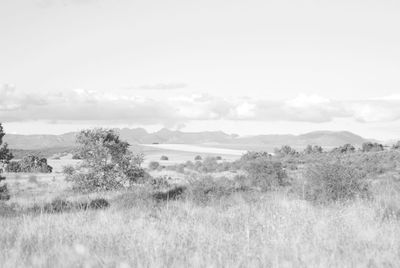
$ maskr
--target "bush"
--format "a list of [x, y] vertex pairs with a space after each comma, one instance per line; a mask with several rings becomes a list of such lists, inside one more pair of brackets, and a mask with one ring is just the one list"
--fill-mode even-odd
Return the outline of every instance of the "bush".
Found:
[[63, 166], [63, 174], [64, 174], [68, 176], [72, 176], [76, 171], [74, 167], [75, 166], [69, 165], [65, 165], [67, 166]]
[[8, 172], [17, 173], [22, 172], [21, 169], [21, 167], [18, 161], [11, 161], [6, 167], [6, 171]]
[[45, 158], [39, 158], [38, 156], [34, 155], [29, 155], [24, 157], [19, 161], [20, 171], [20, 172], [33, 173], [37, 172], [42, 173], [50, 173], [52, 172], [52, 168], [51, 166], [47, 164], [47, 159]]
[[323, 162], [310, 165], [305, 172], [305, 188], [304, 197], [308, 200], [318, 203], [326, 203], [352, 200], [358, 197], [369, 197], [369, 189], [365, 179], [366, 175], [363, 173], [340, 161], [337, 161], [332, 163], [328, 162]]
[[264, 191], [270, 190], [281, 186], [285, 186], [289, 184], [289, 179], [283, 167], [281, 162], [272, 160], [268, 158], [262, 157], [244, 163], [243, 168], [248, 173], [248, 177], [251, 182], [251, 186], [257, 187]]
[[162, 156], [161, 156], [160, 160], [164, 161], [168, 161], [170, 159], [166, 156], [164, 155]]
[[177, 186], [173, 188], [165, 191], [158, 191], [153, 194], [153, 198], [157, 201], [162, 201], [175, 200], [181, 198], [183, 194], [186, 189], [186, 187], [182, 186]]
[[150, 170], [157, 170], [160, 166], [159, 162], [153, 161], [151, 162], [150, 162], [148, 167], [149, 167]]
[[362, 151], [365, 152], [369, 152], [374, 151], [372, 152], [383, 151], [384, 149], [384, 148], [382, 144], [374, 143], [370, 142], [366, 142], [362, 144]]
[[214, 199], [220, 198], [224, 196], [228, 196], [237, 191], [238, 189], [235, 184], [235, 182], [224, 177], [220, 178], [216, 178], [212, 176], [204, 176], [206, 177], [201, 177], [191, 182], [188, 186], [187, 192], [186, 196], [196, 202], [205, 203]]
[[199, 155], [198, 155], [193, 159], [196, 161], [201, 161], [202, 159], [203, 158]]

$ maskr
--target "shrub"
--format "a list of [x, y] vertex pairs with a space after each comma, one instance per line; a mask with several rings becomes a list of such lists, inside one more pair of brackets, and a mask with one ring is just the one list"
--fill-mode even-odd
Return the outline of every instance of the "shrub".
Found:
[[243, 169], [248, 172], [248, 176], [251, 182], [252, 186], [257, 187], [264, 191], [270, 190], [280, 186], [285, 186], [289, 184], [289, 179], [283, 167], [281, 162], [272, 160], [268, 158], [262, 157], [247, 162], [243, 165]]
[[275, 151], [275, 155], [278, 157], [293, 156], [298, 155], [298, 152], [294, 149], [291, 147], [287, 145], [285, 145], [278, 149], [277, 147], [274, 151]]
[[162, 156], [161, 156], [160, 160], [164, 161], [168, 161], [170, 159], [166, 156], [164, 155]]
[[351, 153], [355, 152], [355, 147], [353, 145], [349, 144], [345, 144], [345, 145], [335, 148], [331, 151], [334, 153], [341, 153], [339, 154], [347, 153]]
[[76, 171], [74, 167], [75, 166], [69, 165], [65, 165], [67, 166], [63, 166], [63, 173], [68, 176], [72, 176]]
[[0, 200], [8, 200], [10, 199], [10, 195], [7, 187], [7, 184], [4, 184], [0, 186]]
[[217, 162], [216, 158], [212, 157], [207, 157], [203, 160], [201, 169], [199, 171], [207, 173], [214, 172], [216, 171], [218, 166], [218, 162]]
[[196, 161], [201, 161], [202, 159], [203, 158], [199, 155], [198, 155], [193, 159]]
[[364, 152], [368, 152], [375, 151], [373, 152], [379, 151], [383, 151], [384, 149], [383, 145], [381, 144], [369, 142], [366, 142], [362, 144], [362, 151]]
[[152, 170], [157, 170], [160, 166], [159, 162], [153, 161], [149, 163], [149, 169]]
[[99, 209], [106, 208], [110, 206], [109, 202], [106, 199], [102, 198], [98, 198], [93, 200], [89, 203], [89, 207], [92, 209]]
[[238, 187], [235, 186], [235, 182], [224, 177], [220, 178], [216, 178], [212, 176], [201, 177], [194, 180], [188, 185], [186, 197], [190, 198], [196, 202], [205, 203], [214, 199], [220, 198], [224, 196], [228, 196], [237, 191]]
[[6, 171], [9, 172], [15, 173], [22, 172], [21, 169], [21, 167], [18, 161], [11, 161], [6, 167]]
[[47, 159], [45, 158], [41, 158], [35, 155], [31, 154], [24, 157], [19, 161], [20, 171], [21, 172], [31, 173], [33, 172], [46, 173], [50, 173], [52, 172], [52, 168], [51, 166], [47, 164]]
[[223, 159], [222, 158], [221, 156], [217, 156], [216, 159], [217, 160], [219, 161]]
[[305, 172], [305, 188], [304, 197], [308, 200], [318, 203], [327, 203], [331, 202], [352, 200], [358, 197], [369, 197], [369, 191], [365, 178], [365, 174], [340, 161], [332, 162], [322, 162], [310, 165]]
[[165, 191], [158, 191], [153, 194], [153, 198], [157, 201], [163, 201], [174, 200], [182, 197], [183, 194], [186, 189], [186, 187], [182, 186], [177, 186], [173, 188]]

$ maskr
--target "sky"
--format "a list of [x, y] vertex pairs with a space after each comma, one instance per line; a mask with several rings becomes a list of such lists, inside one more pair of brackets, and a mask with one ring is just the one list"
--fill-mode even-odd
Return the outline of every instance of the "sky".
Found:
[[0, 0], [0, 120], [8, 133], [30, 134], [35, 133], [57, 134], [92, 127], [143, 127], [152, 132], [164, 127], [186, 131], [222, 131], [244, 135], [293, 133], [298, 134], [316, 130], [348, 130], [365, 137], [383, 140], [400, 138], [400, 13], [400, 2], [395, 0], [359, 1], [244, 0], [167, 0]]

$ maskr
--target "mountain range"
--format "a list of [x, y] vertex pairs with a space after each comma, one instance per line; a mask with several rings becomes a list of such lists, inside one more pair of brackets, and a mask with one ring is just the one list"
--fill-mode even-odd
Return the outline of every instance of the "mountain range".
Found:
[[[368, 140], [358, 135], [347, 131], [317, 131], [299, 135], [259, 135], [242, 137], [235, 134], [227, 134], [221, 131], [191, 132], [174, 131], [166, 129], [162, 129], [156, 132], [150, 133], [142, 128], [138, 128], [132, 129], [124, 128], [122, 129], [117, 129], [120, 134], [121, 139], [128, 141], [131, 145], [163, 143], [190, 144], [200, 144], [212, 146], [228, 146], [234, 148], [250, 149], [255, 148], [274, 147], [278, 147], [285, 144], [296, 147], [303, 147], [309, 144], [330, 147], [334, 147], [349, 143], [355, 145], [359, 145]], [[8, 134], [4, 137], [4, 141], [8, 143], [10, 148], [24, 150], [35, 150], [55, 148], [71, 148], [75, 146], [75, 141], [76, 131], [59, 135], [30, 135]]]

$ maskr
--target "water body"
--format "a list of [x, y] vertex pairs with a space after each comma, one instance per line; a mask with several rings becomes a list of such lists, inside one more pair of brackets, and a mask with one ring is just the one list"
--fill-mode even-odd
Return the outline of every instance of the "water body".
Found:
[[223, 148], [209, 147], [205, 147], [197, 145], [179, 144], [142, 144], [142, 146], [146, 146], [160, 149], [177, 151], [188, 152], [199, 153], [214, 154], [227, 155], [240, 156], [246, 153], [248, 151], [244, 150], [228, 149]]

